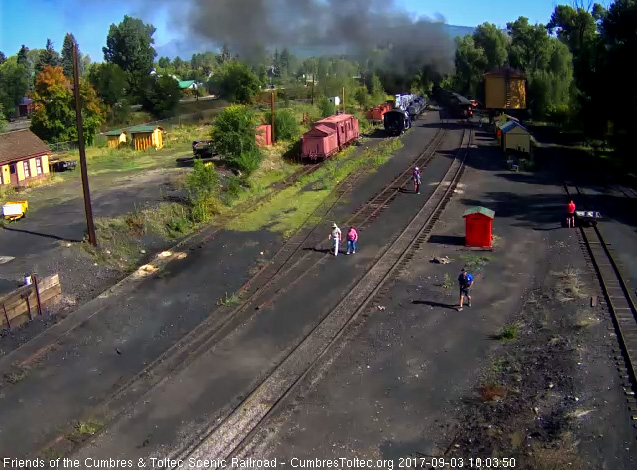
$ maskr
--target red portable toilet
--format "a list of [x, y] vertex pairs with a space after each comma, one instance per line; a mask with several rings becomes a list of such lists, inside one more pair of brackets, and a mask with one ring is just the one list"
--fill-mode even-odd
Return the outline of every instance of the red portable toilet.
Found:
[[495, 212], [489, 209], [482, 207], [475, 207], [465, 211], [463, 216], [465, 219], [465, 245], [468, 247], [474, 247], [491, 248], [492, 244], [492, 222], [494, 218]]

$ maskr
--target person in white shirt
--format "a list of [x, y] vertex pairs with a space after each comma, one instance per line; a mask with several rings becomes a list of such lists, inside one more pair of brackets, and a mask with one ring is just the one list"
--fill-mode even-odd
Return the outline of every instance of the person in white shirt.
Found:
[[338, 227], [336, 223], [333, 223], [332, 228], [332, 230], [328, 238], [328, 239], [333, 241], [334, 256], [338, 255], [340, 241], [341, 239], [341, 231], [339, 227]]

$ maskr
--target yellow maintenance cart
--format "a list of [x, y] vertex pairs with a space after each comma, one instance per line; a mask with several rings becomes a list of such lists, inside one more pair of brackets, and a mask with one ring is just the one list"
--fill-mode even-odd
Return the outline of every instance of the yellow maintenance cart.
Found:
[[5, 203], [2, 207], [3, 216], [5, 220], [14, 221], [20, 219], [25, 216], [28, 209], [28, 201], [14, 201]]

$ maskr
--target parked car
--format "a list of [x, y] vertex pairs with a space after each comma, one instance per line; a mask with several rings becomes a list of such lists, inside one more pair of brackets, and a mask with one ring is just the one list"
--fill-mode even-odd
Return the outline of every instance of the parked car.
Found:
[[59, 161], [51, 162], [51, 170], [54, 172], [73, 171], [77, 166], [77, 161], [71, 160], [63, 160]]

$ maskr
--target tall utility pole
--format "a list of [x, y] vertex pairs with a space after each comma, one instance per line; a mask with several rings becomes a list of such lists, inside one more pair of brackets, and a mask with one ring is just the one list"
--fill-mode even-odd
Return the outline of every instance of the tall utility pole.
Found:
[[274, 101], [274, 92], [272, 92], [271, 95], [271, 124], [272, 142], [274, 145], [275, 139], [275, 122]]
[[74, 89], [76, 112], [76, 121], [78, 137], [78, 143], [80, 159], [81, 175], [83, 191], [85, 211], [88, 233], [89, 243], [94, 246], [97, 246], [97, 243], [93, 218], [90, 195], [87, 170], [84, 139], [83, 136], [83, 124], [81, 111], [80, 90], [79, 74], [78, 55], [78, 48], [77, 43], [74, 43], [73, 48], [74, 80]]
[[347, 113], [346, 112], [346, 106], [345, 102], [346, 94], [345, 87], [343, 87], [343, 114]]

